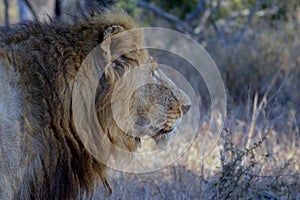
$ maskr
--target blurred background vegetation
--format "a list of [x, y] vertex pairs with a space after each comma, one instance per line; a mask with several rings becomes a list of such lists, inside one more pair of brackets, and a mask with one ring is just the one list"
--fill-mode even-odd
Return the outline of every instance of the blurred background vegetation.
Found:
[[[195, 142], [185, 156], [171, 166], [158, 172], [140, 175], [127, 174], [122, 172], [115, 172], [116, 176], [113, 180], [114, 193], [111, 199], [270, 199], [300, 199], [300, 152], [299, 148], [300, 94], [300, 0], [106, 0], [4, 0], [0, 7], [0, 22], [3, 26], [31, 18], [45, 19], [49, 16], [68, 21], [70, 15], [76, 15], [91, 5], [114, 6], [124, 10], [135, 18], [140, 26], [154, 26], [170, 28], [188, 35], [200, 43], [205, 48], [216, 63], [222, 75], [227, 90], [228, 114], [222, 137], [215, 148], [208, 157], [201, 158], [200, 142]], [[186, 71], [184, 73], [194, 88], [205, 91], [205, 86], [199, 84], [198, 79], [192, 72]], [[201, 109], [209, 114], [209, 108], [210, 102], [209, 95], [203, 95], [201, 99]], [[207, 131], [207, 124], [210, 117], [202, 117], [199, 133]], [[216, 136], [212, 133], [207, 133], [207, 145], [214, 144]], [[171, 59], [164, 61], [170, 65], [178, 65], [181, 61]], [[100, 198], [102, 190], [100, 186], [100, 193], [95, 199]]]

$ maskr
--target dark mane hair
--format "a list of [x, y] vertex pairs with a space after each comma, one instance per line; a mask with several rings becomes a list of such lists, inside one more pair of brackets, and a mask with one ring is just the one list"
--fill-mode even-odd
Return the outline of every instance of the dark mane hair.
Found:
[[[107, 189], [111, 190], [107, 182], [106, 166], [95, 159], [84, 147], [74, 124], [71, 105], [72, 85], [77, 72], [82, 62], [89, 52], [103, 41], [103, 33], [109, 26], [120, 25], [126, 30], [134, 29], [135, 25], [132, 19], [123, 12], [111, 8], [107, 9], [97, 8], [86, 12], [78, 17], [71, 23], [62, 22], [56, 19], [50, 19], [46, 22], [30, 21], [0, 28], [0, 68], [5, 69], [8, 75], [20, 89], [23, 94], [20, 98], [23, 111], [20, 121], [20, 133], [12, 133], [23, 136], [20, 148], [24, 155], [14, 155], [20, 158], [20, 166], [12, 166], [1, 161], [3, 166], [9, 169], [8, 179], [8, 183], [14, 185], [12, 199], [77, 199], [85, 197], [89, 198], [93, 193], [95, 187], [101, 180]], [[0, 189], [0, 197], [5, 199], [11, 196], [5, 196], [6, 191]], [[19, 170], [22, 166], [22, 177], [13, 174]], [[14, 77], [10, 77], [11, 72], [14, 72]]]

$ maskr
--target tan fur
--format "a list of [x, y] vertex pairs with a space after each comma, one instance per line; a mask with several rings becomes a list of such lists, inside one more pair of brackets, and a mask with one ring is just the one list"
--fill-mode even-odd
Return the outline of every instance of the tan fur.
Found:
[[[105, 48], [103, 41], [105, 31], [110, 27], [118, 25], [127, 30], [133, 29], [135, 25], [131, 18], [122, 12], [111, 10], [98, 10], [82, 16], [72, 24], [67, 24], [54, 20], [48, 23], [29, 22], [0, 29], [0, 112], [0, 199], [80, 199], [85, 196], [89, 198], [100, 180], [110, 190], [107, 180], [106, 166], [97, 160], [85, 147], [80, 138], [81, 133], [77, 131], [73, 120], [72, 99], [72, 92], [75, 78], [84, 59], [94, 47], [100, 44]], [[105, 76], [101, 78], [96, 100], [96, 106], [99, 123], [110, 141], [118, 146], [131, 152], [135, 151], [139, 143], [139, 138], [123, 133], [116, 125], [113, 120], [110, 100], [114, 84], [129, 69], [152, 61], [145, 50], [136, 50], [126, 54], [122, 59], [114, 60], [114, 54], [106, 49], [108, 55], [103, 55], [106, 59], [115, 61], [105, 68]], [[178, 90], [173, 84], [172, 87], [177, 93], [165, 93], [170, 100], [169, 107], [173, 105], [173, 115], [178, 119], [183, 116], [180, 107], [183, 102], [178, 96]], [[143, 39], [141, 35], [137, 35], [135, 39], [121, 40], [116, 43], [116, 48], [121, 51], [131, 45], [141, 45]], [[150, 92], [157, 91], [154, 95], [161, 96], [165, 88], [153, 88]], [[133, 99], [131, 103], [134, 110], [146, 105], [142, 105]], [[152, 136], [156, 139], [164, 138], [166, 134]], [[149, 90], [147, 88], [139, 94], [135, 93], [136, 98]], [[165, 124], [175, 123], [167, 120]], [[166, 130], [171, 128], [164, 126]]]

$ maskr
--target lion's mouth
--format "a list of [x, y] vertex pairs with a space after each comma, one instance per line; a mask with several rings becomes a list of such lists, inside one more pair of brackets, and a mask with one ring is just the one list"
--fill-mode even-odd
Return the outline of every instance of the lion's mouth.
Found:
[[156, 134], [167, 134], [171, 133], [176, 129], [174, 128], [169, 129], [171, 130], [166, 130], [162, 129]]
[[157, 133], [152, 136], [153, 140], [154, 139], [156, 143], [160, 143], [164, 141], [168, 140], [169, 136], [173, 134], [174, 133], [176, 128], [174, 127], [167, 130], [163, 129], [160, 129]]

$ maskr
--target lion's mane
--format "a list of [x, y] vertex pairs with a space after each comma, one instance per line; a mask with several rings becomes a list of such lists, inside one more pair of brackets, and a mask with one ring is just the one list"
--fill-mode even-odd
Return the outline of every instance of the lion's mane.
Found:
[[[101, 180], [110, 191], [107, 181], [106, 166], [94, 158], [85, 148], [80, 138], [80, 133], [76, 129], [73, 118], [72, 101], [72, 92], [75, 77], [84, 59], [92, 49], [103, 42], [104, 32], [109, 26], [120, 25], [126, 30], [134, 29], [135, 25], [131, 18], [122, 12], [116, 11], [112, 9], [106, 10], [99, 9], [88, 12], [71, 23], [64, 23], [54, 19], [46, 23], [27, 22], [0, 29], [0, 72], [6, 73], [6, 80], [0, 81], [0, 87], [6, 87], [6, 89], [0, 88], [0, 106], [7, 107], [17, 113], [9, 115], [9, 123], [4, 113], [0, 114], [0, 137], [1, 141], [0, 156], [1, 161], [0, 168], [0, 199], [75, 199], [91, 196], [97, 183]], [[99, 89], [102, 93], [98, 94], [96, 104], [99, 114], [99, 125], [111, 127], [104, 130], [111, 141], [131, 151], [135, 150], [137, 143], [135, 138], [120, 133], [112, 122], [108, 101], [114, 82], [120, 75], [120, 71], [128, 69], [131, 64], [139, 65], [147, 60], [147, 54], [142, 51], [128, 53], [129, 60], [122, 60], [118, 62], [118, 66], [125, 66], [120, 70], [110, 68], [105, 71], [105, 77], [101, 79]], [[126, 40], [124, 46], [128, 46], [134, 40]], [[134, 38], [135, 43], [143, 39]], [[15, 90], [13, 94], [4, 91]], [[15, 126], [10, 129], [6, 126]]]

